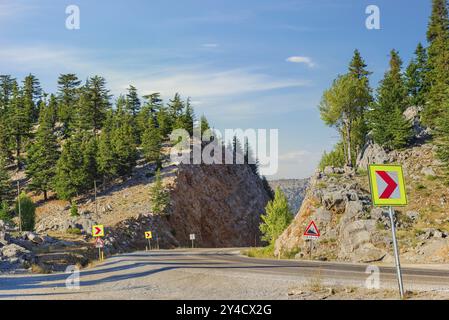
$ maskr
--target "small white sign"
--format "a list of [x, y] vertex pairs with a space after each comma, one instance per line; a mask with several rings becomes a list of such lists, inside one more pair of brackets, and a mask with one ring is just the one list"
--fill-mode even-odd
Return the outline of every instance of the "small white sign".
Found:
[[195, 234], [190, 234], [190, 240], [195, 240]]

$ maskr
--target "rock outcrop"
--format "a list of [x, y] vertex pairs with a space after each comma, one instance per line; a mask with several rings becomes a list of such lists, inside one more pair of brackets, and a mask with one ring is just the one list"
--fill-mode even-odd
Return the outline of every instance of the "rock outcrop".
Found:
[[320, 239], [314, 243], [312, 254], [315, 259], [337, 260], [356, 262], [393, 261], [392, 254], [391, 223], [387, 212], [380, 208], [374, 208], [371, 203], [368, 181], [366, 170], [368, 165], [374, 163], [401, 163], [404, 169], [409, 203], [405, 208], [395, 208], [396, 214], [395, 224], [398, 230], [402, 261], [410, 263], [443, 263], [449, 261], [449, 230], [447, 187], [439, 177], [441, 173], [440, 163], [435, 156], [435, 146], [429, 143], [420, 145], [415, 145], [405, 150], [388, 152], [378, 145], [369, 143], [358, 158], [359, 173], [351, 172], [342, 168], [327, 167], [321, 172], [317, 172], [311, 181], [306, 197], [300, 210], [293, 222], [278, 239], [275, 246], [275, 254], [286, 254], [297, 253], [297, 257], [309, 257], [310, 246], [302, 235], [307, 225], [313, 219], [322, 233]]
[[294, 214], [298, 212], [304, 199], [310, 179], [283, 179], [279, 180], [273, 180], [268, 182], [273, 191], [279, 186], [287, 198], [290, 208]]

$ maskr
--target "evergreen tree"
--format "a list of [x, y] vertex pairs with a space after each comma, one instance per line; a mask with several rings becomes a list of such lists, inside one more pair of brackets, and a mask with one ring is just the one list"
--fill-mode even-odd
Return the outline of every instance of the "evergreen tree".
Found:
[[21, 155], [24, 140], [30, 136], [31, 132], [31, 119], [28, 114], [20, 91], [18, 85], [14, 84], [13, 86], [12, 95], [9, 105], [9, 115], [8, 120], [10, 127], [10, 131], [12, 139], [14, 139], [16, 159], [17, 165], [17, 170], [20, 170], [22, 166]]
[[168, 111], [167, 108], [163, 107], [157, 113], [157, 121], [161, 136], [163, 139], [168, 137], [172, 130], [173, 124], [172, 120]]
[[59, 121], [62, 121], [63, 127], [64, 137], [68, 138], [70, 134], [70, 129], [74, 126], [73, 122], [75, 118], [77, 105], [79, 97], [79, 87], [81, 82], [75, 74], [61, 74], [58, 80], [58, 91], [57, 95], [58, 103], [58, 110], [57, 112]]
[[260, 226], [260, 229], [263, 234], [262, 240], [267, 241], [270, 245], [274, 245], [275, 241], [289, 225], [293, 219], [293, 215], [290, 210], [287, 199], [285, 195], [279, 187], [275, 191], [274, 200], [269, 201], [266, 207], [266, 213], [261, 216], [263, 222]]
[[423, 114], [423, 121], [428, 125], [436, 128], [438, 119], [449, 103], [449, 49], [449, 22], [447, 0], [432, 0], [432, 12], [427, 33], [427, 39], [429, 44], [428, 51], [428, 64], [429, 70], [427, 73], [427, 81], [429, 85], [428, 102]]
[[123, 107], [125, 100], [119, 99], [117, 103], [117, 111], [115, 117], [115, 121], [114, 128], [112, 132], [112, 145], [115, 157], [116, 157], [118, 174], [121, 176], [126, 175], [130, 175], [134, 166], [135, 166], [137, 158], [137, 152], [134, 134], [132, 117], [130, 114], [126, 113]]
[[107, 112], [110, 107], [110, 99], [109, 90], [106, 89], [106, 81], [103, 77], [95, 76], [87, 80], [86, 85], [82, 88], [79, 102], [77, 120], [77, 127], [80, 129], [91, 130], [96, 134], [101, 128], [106, 117]]
[[[373, 73], [366, 69], [367, 65], [361, 56], [360, 52], [356, 49], [349, 66], [349, 74], [355, 77], [358, 84], [359, 89], [357, 93], [359, 106], [357, 109], [358, 115], [353, 119], [351, 134], [352, 158], [355, 159], [366, 141], [365, 141], [368, 130], [366, 115], [369, 107], [373, 100], [372, 95], [372, 90], [369, 81], [369, 76]], [[347, 140], [345, 137], [343, 141]], [[344, 131], [343, 134], [347, 134]]]
[[32, 200], [23, 192], [19, 195], [19, 198], [16, 202], [15, 210], [17, 217], [19, 214], [19, 201], [20, 203], [20, 207], [21, 225], [23, 231], [34, 231], [35, 223], [35, 213], [36, 207]]
[[203, 114], [200, 119], [201, 134], [203, 135], [205, 131], [210, 130], [210, 127], [207, 119]]
[[158, 169], [155, 176], [155, 181], [151, 187], [150, 191], [151, 203], [151, 212], [155, 214], [164, 214], [169, 204], [169, 193], [165, 189], [163, 185], [160, 170]]
[[408, 93], [410, 100], [410, 105], [415, 106], [425, 106], [426, 102], [427, 93], [429, 88], [426, 80], [428, 71], [427, 60], [427, 53], [425, 49], [420, 42], [417, 47], [415, 52], [415, 56], [410, 63], [406, 70], [406, 84]]
[[103, 183], [112, 178], [118, 176], [118, 164], [116, 155], [115, 155], [112, 143], [112, 133], [114, 126], [114, 114], [112, 110], [109, 110], [101, 133], [99, 137], [98, 150], [97, 161], [99, 173], [103, 179]]
[[10, 200], [11, 192], [12, 190], [11, 185], [10, 178], [5, 166], [5, 160], [0, 158], [0, 203], [4, 202], [2, 201]]
[[254, 157], [254, 154], [250, 144], [249, 143], [248, 138], [245, 137], [244, 146], [244, 163], [249, 165], [252, 171], [255, 175], [259, 176], [259, 164], [258, 160]]
[[[43, 101], [40, 108], [39, 126], [35, 141], [29, 146], [26, 171], [27, 177], [31, 179], [29, 186], [30, 190], [36, 191], [44, 194], [44, 200], [48, 199], [47, 194], [51, 187], [52, 182], [56, 173], [56, 166], [59, 156], [59, 148], [56, 137], [54, 134], [54, 113], [55, 111], [52, 107], [52, 101], [47, 107]], [[53, 100], [53, 105], [56, 103]]]
[[13, 91], [14, 84], [17, 84], [16, 79], [13, 78], [9, 75], [0, 75], [0, 117], [5, 115], [9, 104], [9, 100], [11, 99]]
[[154, 94], [147, 95], [143, 97], [145, 101], [143, 106], [138, 114], [136, 118], [136, 125], [138, 129], [139, 143], [143, 142], [142, 141], [142, 137], [146, 129], [148, 122], [151, 117], [157, 124], [157, 113], [163, 106], [162, 100], [159, 93], [152, 93]]
[[65, 142], [60, 158], [57, 163], [56, 170], [56, 175], [54, 183], [54, 187], [60, 199], [68, 200], [80, 193], [89, 182], [88, 180], [88, 176], [85, 169], [82, 144], [83, 140], [83, 133], [77, 133]]
[[411, 124], [404, 118], [403, 113], [407, 106], [407, 90], [401, 70], [402, 62], [397, 51], [393, 50], [391, 52], [390, 67], [380, 84], [377, 94], [377, 100], [371, 113], [370, 119], [370, 123], [373, 133], [373, 137], [375, 142], [389, 149], [398, 149], [406, 146], [411, 136]]
[[29, 118], [31, 123], [36, 123], [38, 118], [39, 112], [39, 106], [41, 101], [42, 95], [42, 90], [39, 81], [34, 75], [31, 74], [24, 78], [23, 85], [23, 99], [24, 109], [26, 114]]
[[150, 118], [142, 139], [142, 145], [143, 153], [147, 162], [156, 162], [158, 169], [161, 165], [161, 152], [162, 144], [160, 130], [155, 126], [154, 119]]
[[136, 117], [140, 110], [141, 106], [141, 102], [138, 96], [137, 90], [134, 86], [130, 85], [128, 89], [127, 88], [128, 92], [126, 98], [126, 110], [134, 117]]
[[168, 112], [172, 122], [174, 123], [177, 119], [181, 116], [185, 106], [184, 102], [183, 102], [179, 93], [176, 93], [173, 99], [169, 101], [168, 108]]
[[0, 204], [0, 220], [2, 220], [6, 222], [11, 222], [12, 218], [10, 212], [10, 208], [7, 201], [2, 201]]

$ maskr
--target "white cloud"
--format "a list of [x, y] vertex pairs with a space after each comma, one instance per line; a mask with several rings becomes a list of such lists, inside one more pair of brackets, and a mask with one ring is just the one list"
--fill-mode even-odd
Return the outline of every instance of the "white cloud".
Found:
[[203, 46], [201, 47], [208, 48], [215, 48], [219, 47], [219, 44], [215, 43], [206, 43], [201, 45]]
[[311, 68], [315, 66], [315, 64], [312, 60], [311, 58], [304, 56], [292, 56], [286, 59], [287, 62], [296, 63], [301, 63], [305, 64], [309, 67]]
[[316, 169], [322, 154], [305, 150], [294, 150], [279, 155], [279, 168], [278, 172], [274, 175], [269, 177], [270, 180], [277, 179], [285, 179], [306, 178], [311, 176]]
[[14, 73], [18, 70], [25, 72], [32, 72], [39, 76], [54, 77], [55, 81], [60, 72], [75, 72], [82, 78], [96, 74], [104, 76], [107, 80], [113, 94], [122, 93], [131, 83], [140, 89], [141, 93], [158, 92], [165, 96], [170, 96], [176, 92], [180, 92], [185, 96], [190, 96], [195, 99], [226, 97], [256, 92], [305, 86], [309, 81], [276, 77], [246, 68], [239, 68], [224, 70], [205, 65], [185, 66], [181, 65], [169, 67], [148, 64], [144, 56], [141, 61], [134, 61], [140, 68], [121, 67], [121, 63], [107, 57], [96, 57], [97, 53], [75, 49], [52, 47], [12, 47], [0, 49], [0, 66], [4, 72]]

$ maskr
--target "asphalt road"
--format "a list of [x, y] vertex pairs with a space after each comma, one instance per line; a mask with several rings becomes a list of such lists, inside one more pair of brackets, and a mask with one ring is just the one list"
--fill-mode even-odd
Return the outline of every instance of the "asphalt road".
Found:
[[[81, 270], [79, 278], [79, 288], [76, 287], [76, 274], [66, 273], [42, 275], [0, 275], [0, 299], [218, 299], [287, 299], [289, 289], [318, 280], [323, 285], [364, 286], [369, 274], [366, 265], [326, 262], [257, 259], [244, 257], [238, 254], [239, 249], [184, 249], [129, 253], [115, 256], [92, 268]], [[405, 288], [409, 290], [449, 290], [449, 269], [410, 268], [406, 267], [403, 271]], [[394, 267], [380, 267], [380, 288], [397, 289], [396, 271]]]

